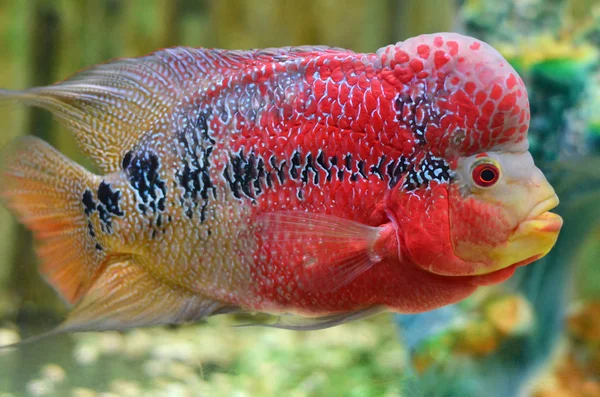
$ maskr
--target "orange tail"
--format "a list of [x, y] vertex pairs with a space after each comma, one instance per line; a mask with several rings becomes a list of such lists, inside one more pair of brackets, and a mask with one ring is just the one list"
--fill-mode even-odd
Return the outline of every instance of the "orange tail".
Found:
[[36, 249], [41, 260], [40, 271], [65, 300], [72, 304], [78, 302], [92, 284], [106, 256], [104, 252], [97, 249], [94, 236], [90, 234], [82, 200], [82, 194], [88, 186], [97, 185], [99, 178], [64, 156], [42, 140], [30, 136], [19, 140], [4, 151], [0, 187], [0, 195], [5, 203], [34, 234]]
[[5, 152], [0, 181], [0, 195], [7, 205], [34, 234], [38, 253], [41, 260], [40, 270], [50, 283], [67, 301], [75, 306], [61, 325], [46, 333], [0, 349], [17, 346], [63, 332], [79, 331], [118, 330], [135, 327], [196, 321], [201, 318], [215, 314], [240, 310], [233, 306], [164, 282], [153, 277], [130, 255], [104, 251], [97, 241], [88, 219], [91, 204], [86, 198], [86, 192], [101, 183], [101, 179], [65, 157], [49, 145], [39, 139], [28, 137], [20, 140]]

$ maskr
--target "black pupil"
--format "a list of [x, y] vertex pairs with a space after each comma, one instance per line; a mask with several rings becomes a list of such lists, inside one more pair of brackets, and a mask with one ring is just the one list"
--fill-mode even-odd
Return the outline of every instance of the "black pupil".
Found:
[[496, 174], [494, 170], [490, 168], [487, 168], [483, 169], [480, 175], [481, 180], [485, 182], [491, 182], [496, 178]]

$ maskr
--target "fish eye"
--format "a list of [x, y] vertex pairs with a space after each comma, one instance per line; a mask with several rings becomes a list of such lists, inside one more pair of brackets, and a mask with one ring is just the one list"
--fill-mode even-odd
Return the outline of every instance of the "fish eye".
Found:
[[490, 187], [496, 184], [500, 177], [500, 170], [498, 166], [492, 161], [488, 159], [485, 159], [474, 164], [472, 171], [472, 179], [475, 184], [480, 187], [485, 188]]

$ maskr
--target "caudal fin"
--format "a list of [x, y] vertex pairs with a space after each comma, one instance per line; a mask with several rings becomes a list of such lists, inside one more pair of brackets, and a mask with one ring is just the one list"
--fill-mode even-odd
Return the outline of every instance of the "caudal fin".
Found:
[[96, 277], [106, 256], [104, 252], [97, 249], [95, 239], [89, 232], [82, 201], [82, 193], [87, 187], [97, 183], [99, 178], [61, 154], [39, 138], [27, 137], [18, 140], [6, 148], [3, 153], [0, 186], [0, 195], [7, 207], [11, 209], [22, 223], [33, 232], [37, 252], [40, 258], [40, 272], [65, 300], [72, 304], [77, 303], [90, 287]]
[[77, 331], [119, 330], [133, 327], [190, 322], [210, 315], [235, 311], [239, 308], [164, 282], [153, 277], [130, 255], [106, 251], [98, 245], [97, 237], [88, 219], [92, 204], [86, 198], [85, 192], [101, 183], [101, 178], [90, 173], [38, 138], [28, 137], [19, 140], [5, 151], [0, 177], [0, 196], [8, 207], [15, 212], [20, 221], [33, 232], [40, 261], [40, 271], [64, 299], [75, 306], [62, 324], [49, 332], [0, 349], [14, 347], [60, 333]]

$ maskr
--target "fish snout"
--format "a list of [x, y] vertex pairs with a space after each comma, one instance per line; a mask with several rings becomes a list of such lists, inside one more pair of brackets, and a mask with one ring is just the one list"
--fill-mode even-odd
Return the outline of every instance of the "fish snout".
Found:
[[519, 223], [505, 245], [494, 250], [493, 255], [496, 269], [501, 269], [513, 265], [522, 266], [533, 262], [545, 256], [552, 248], [556, 242], [563, 223], [562, 217], [550, 211], [558, 205], [559, 200], [552, 190], [552, 194], [534, 206], [524, 219]]
[[553, 209], [558, 206], [559, 202], [557, 195], [553, 192], [551, 196], [543, 200], [534, 206], [526, 217], [524, 221], [521, 222], [509, 240], [511, 241], [530, 234], [558, 233], [562, 227], [563, 221], [561, 217], [557, 214], [550, 212]]

